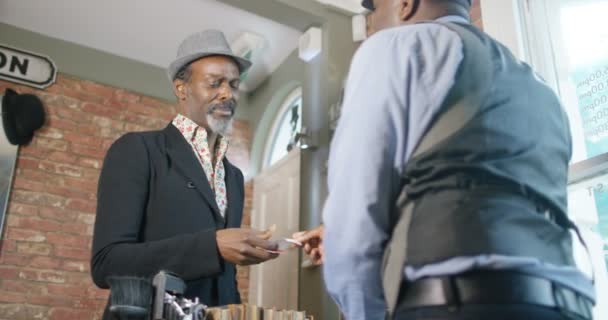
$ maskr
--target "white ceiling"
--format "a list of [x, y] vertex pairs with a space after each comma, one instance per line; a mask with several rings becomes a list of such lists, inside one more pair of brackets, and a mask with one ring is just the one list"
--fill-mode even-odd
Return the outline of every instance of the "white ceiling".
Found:
[[296, 48], [300, 32], [284, 25], [214, 0], [45, 0], [0, 0], [0, 21], [21, 28], [142, 62], [164, 68], [170, 63], [175, 56], [180, 41], [190, 34], [202, 30], [212, 28], [222, 30], [230, 42], [246, 31], [261, 35], [267, 40], [264, 48], [253, 57], [254, 67], [250, 70], [245, 89], [252, 90], [280, 65], [289, 54]]

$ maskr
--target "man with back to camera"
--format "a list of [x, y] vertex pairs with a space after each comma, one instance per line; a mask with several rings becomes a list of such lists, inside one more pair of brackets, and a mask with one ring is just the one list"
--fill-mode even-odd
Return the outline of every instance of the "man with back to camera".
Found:
[[536, 77], [530, 67], [516, 60], [509, 50], [469, 23], [470, 0], [365, 0], [362, 5], [371, 11], [370, 29], [378, 31], [360, 47], [353, 60], [346, 87], [343, 112], [331, 147], [328, 174], [329, 194], [324, 210], [324, 225], [309, 232], [294, 235], [317, 262], [323, 261], [325, 283], [347, 319], [383, 319], [386, 310], [392, 319], [590, 319], [595, 296], [592, 281], [576, 268], [573, 258], [570, 230], [575, 228], [566, 216], [566, 184], [571, 142], [567, 118], [556, 95]]
[[[186, 298], [199, 297], [202, 303], [212, 306], [240, 303], [240, 297], [237, 289], [235, 264], [242, 265], [256, 264], [276, 258], [277, 254], [266, 251], [277, 249], [276, 243], [269, 241], [270, 233], [240, 228], [244, 198], [243, 174], [225, 158], [229, 142], [226, 136], [231, 126], [239, 96], [240, 75], [250, 67], [250, 62], [233, 54], [221, 31], [209, 30], [191, 35], [181, 43], [176, 58], [167, 69], [178, 101], [178, 114], [165, 129], [157, 131], [129, 133], [118, 139], [108, 150], [99, 181], [97, 214], [94, 231], [91, 270], [95, 285], [107, 289], [107, 276], [131, 275], [150, 277], [162, 270], [170, 271], [187, 282]], [[110, 319], [107, 311], [103, 319]]]

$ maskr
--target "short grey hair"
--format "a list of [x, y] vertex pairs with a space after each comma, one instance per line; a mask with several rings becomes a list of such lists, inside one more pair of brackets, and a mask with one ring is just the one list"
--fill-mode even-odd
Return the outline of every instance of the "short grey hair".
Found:
[[191, 62], [179, 69], [179, 70], [176, 74], [173, 80], [178, 80], [178, 79], [184, 82], [189, 82], [191, 78], [192, 74]]

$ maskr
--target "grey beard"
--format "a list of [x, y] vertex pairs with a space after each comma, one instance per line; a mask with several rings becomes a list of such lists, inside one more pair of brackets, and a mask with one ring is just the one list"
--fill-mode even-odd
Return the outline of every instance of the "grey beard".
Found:
[[233, 120], [232, 116], [231, 118], [226, 120], [222, 119], [217, 119], [211, 114], [207, 114], [207, 122], [212, 132], [221, 135], [221, 136], [225, 136], [230, 133], [232, 129]]

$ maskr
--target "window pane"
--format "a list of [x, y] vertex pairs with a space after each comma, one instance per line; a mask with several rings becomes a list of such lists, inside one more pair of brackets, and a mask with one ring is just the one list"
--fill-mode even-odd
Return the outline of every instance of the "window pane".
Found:
[[301, 106], [302, 102], [301, 95], [293, 100], [289, 106], [281, 116], [280, 124], [273, 138], [273, 142], [270, 153], [269, 161], [268, 165], [270, 166], [280, 160], [288, 154], [288, 147], [290, 143], [292, 143], [295, 134], [301, 130]]
[[608, 9], [608, 1], [552, 1], [553, 5], [559, 4], [558, 15], [553, 16], [559, 21], [551, 20], [550, 28], [559, 32], [551, 32], [554, 36], [554, 54], [559, 90], [570, 117], [574, 146], [573, 163], [588, 159], [608, 151], [608, 20], [604, 17]]

